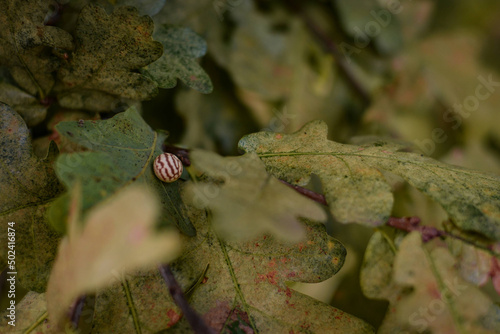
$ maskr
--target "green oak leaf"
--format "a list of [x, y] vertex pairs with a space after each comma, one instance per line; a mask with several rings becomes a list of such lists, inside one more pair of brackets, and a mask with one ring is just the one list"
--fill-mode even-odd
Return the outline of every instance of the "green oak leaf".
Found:
[[387, 171], [400, 176], [411, 185], [441, 205], [455, 224], [463, 230], [478, 232], [496, 240], [500, 240], [500, 177], [442, 163], [417, 153], [406, 152], [407, 148], [403, 145], [380, 140], [370, 142], [360, 146], [343, 144], [327, 140], [327, 125], [321, 121], [311, 121], [294, 134], [284, 134], [264, 132], [247, 135], [240, 141], [239, 146], [244, 151], [257, 153], [266, 165], [269, 172], [279, 178], [295, 184], [305, 184], [312, 173], [318, 174], [322, 182], [327, 202], [335, 218], [342, 223], [354, 222], [369, 225], [380, 225], [385, 223], [391, 213], [393, 202], [391, 189], [380, 171]]
[[50, 0], [46, 1], [28, 0], [19, 2], [14, 0], [0, 0], [0, 8], [2, 8], [2, 15], [0, 15], [0, 64], [8, 67], [10, 73], [19, 86], [31, 95], [43, 98], [49, 93], [53, 86], [55, 81], [54, 73], [60, 65], [60, 60], [51, 53], [51, 48], [69, 50], [73, 49], [72, 36], [67, 32], [54, 26], [49, 26], [44, 23], [52, 7], [56, 7], [56, 2]]
[[[188, 290], [209, 264], [205, 279], [190, 294], [189, 303], [218, 332], [225, 332], [231, 327], [247, 328], [255, 333], [299, 333], [305, 330], [309, 333], [372, 333], [371, 327], [362, 321], [337, 309], [291, 289], [284, 282], [320, 282], [334, 275], [342, 267], [346, 253], [342, 243], [327, 235], [324, 225], [305, 221], [306, 237], [303, 242], [293, 244], [279, 241], [276, 237], [262, 234], [249, 241], [224, 241], [217, 236], [212, 227], [212, 223], [204, 210], [197, 210], [193, 207], [190, 211], [190, 217], [199, 232], [195, 238], [185, 238], [185, 253], [171, 264], [172, 271], [183, 288]], [[172, 328], [172, 333], [189, 332], [185, 318]]]
[[38, 99], [19, 88], [5, 82], [0, 82], [0, 101], [7, 104], [15, 110], [23, 119], [28, 127], [32, 127], [44, 121], [46, 117], [48, 107], [39, 103]]
[[61, 82], [56, 88], [58, 94], [59, 102], [64, 106], [73, 107], [89, 107], [90, 103], [85, 104], [87, 94], [96, 96], [95, 91], [99, 92], [98, 97], [103, 99], [109, 104], [105, 96], [110, 95], [116, 99], [125, 98], [137, 100], [146, 100], [157, 94], [156, 83], [136, 71], [159, 58], [162, 53], [162, 45], [152, 39], [154, 24], [149, 16], [139, 16], [137, 9], [130, 7], [117, 7], [109, 16], [102, 7], [90, 5], [83, 8], [78, 18], [74, 34], [76, 45], [75, 50], [68, 62], [58, 71], [58, 77]]
[[15, 247], [17, 278], [24, 288], [41, 292], [45, 290], [49, 272], [56, 254], [59, 237], [51, 228], [44, 217], [47, 209], [54, 197], [61, 193], [63, 189], [57, 179], [52, 167], [57, 150], [53, 142], [50, 146], [48, 156], [42, 160], [35, 156], [32, 149], [29, 131], [21, 117], [7, 105], [0, 103], [0, 183], [2, 187], [0, 194], [0, 216], [4, 226], [0, 231], [0, 257], [6, 261], [8, 257], [8, 235], [7, 222], [14, 222], [15, 238]]
[[[180, 236], [185, 249], [182, 256], [170, 264], [172, 271], [185, 293], [190, 304], [217, 333], [231, 331], [235, 332], [272, 333], [373, 333], [371, 326], [359, 319], [289, 288], [284, 282], [319, 282], [335, 274], [343, 264], [347, 252], [341, 243], [327, 234], [322, 224], [305, 222], [306, 238], [304, 242], [293, 244], [281, 242], [272, 236], [262, 234], [249, 241], [224, 241], [218, 238], [205, 211], [194, 208], [189, 209], [190, 218], [194, 223], [198, 232], [196, 237]], [[110, 280], [108, 288], [97, 290], [92, 318], [83, 316], [80, 322], [102, 333], [159, 333], [192, 333], [185, 318], [173, 302], [166, 286], [157, 269], [152, 269], [132, 273]], [[53, 324], [42, 322], [35, 324], [36, 320], [34, 315], [30, 323], [37, 325], [36, 330], [43, 330], [44, 326]]]
[[167, 0], [115, 0], [115, 6], [131, 6], [137, 8], [142, 15], [146, 15], [153, 16], [159, 12], [164, 6]]
[[[204, 317], [208, 324], [218, 332], [225, 332], [239, 317], [233, 318], [234, 314], [240, 315], [239, 328], [249, 328], [255, 333], [281, 333], [300, 332], [306, 329], [312, 333], [372, 333], [372, 328], [362, 321], [337, 309], [288, 288], [285, 282], [320, 282], [335, 274], [343, 264], [346, 252], [341, 243], [327, 234], [323, 225], [307, 221], [304, 225], [306, 229], [306, 239], [299, 243], [284, 242], [273, 236], [262, 234], [249, 241], [224, 241], [215, 234], [210, 218], [204, 211], [192, 208], [189, 215], [199, 233], [196, 237], [186, 240], [186, 248], [183, 255], [171, 264], [173, 272], [180, 283], [185, 289], [192, 286], [194, 281], [204, 270], [208, 263], [209, 267], [202, 284], [198, 285], [191, 294], [189, 300], [194, 309]], [[181, 319], [178, 325], [173, 328], [173, 332], [187, 331], [186, 319]]]
[[142, 73], [155, 81], [160, 88], [172, 88], [176, 86], [178, 78], [183, 81], [186, 85], [203, 93], [209, 93], [214, 89], [210, 79], [201, 66], [197, 63], [196, 58], [202, 57], [206, 52], [206, 43], [202, 38], [189, 28], [178, 27], [167, 25], [163, 25], [158, 27], [153, 35], [154, 39], [159, 41], [163, 44], [164, 52], [161, 58], [146, 67], [142, 69]]
[[214, 227], [219, 236], [230, 238], [251, 238], [263, 233], [270, 233], [280, 238], [297, 242], [305, 237], [305, 230], [298, 217], [321, 221], [326, 220], [326, 215], [320, 205], [301, 195], [266, 172], [264, 165], [255, 154], [248, 154], [237, 157], [222, 157], [213, 152], [197, 150], [191, 152], [190, 157], [191, 162], [195, 169], [201, 172], [208, 178], [208, 182], [190, 183], [185, 189], [186, 195], [191, 203], [199, 208], [208, 208], [212, 212]]
[[[148, 270], [140, 271], [122, 276], [116, 276], [106, 282], [109, 286], [99, 289], [95, 294], [95, 300], [89, 308], [83, 310], [79, 323], [80, 328], [91, 328], [97, 333], [135, 333], [152, 334], [173, 326], [181, 319], [182, 313], [173, 301], [166, 285], [156, 268]], [[16, 330], [23, 334], [29, 329], [36, 333], [61, 333], [48, 318], [46, 298], [50, 298], [44, 293], [40, 294], [30, 291], [16, 306]], [[10, 333], [13, 327], [3, 321], [0, 325], [0, 333]], [[1, 312], [0, 316], [4, 319], [8, 312]], [[89, 294], [87, 300], [94, 300]]]
[[[179, 181], [172, 183], [163, 183], [154, 174], [152, 164], [154, 159], [162, 152], [161, 147], [167, 135], [153, 131], [133, 107], [107, 120], [85, 121], [82, 125], [79, 121], [60, 122], [55, 128], [63, 138], [82, 146], [91, 151], [63, 154], [57, 159], [55, 168], [57, 175], [67, 188], [71, 189], [77, 180], [81, 180], [83, 190], [82, 209], [85, 213], [92, 206], [111, 196], [119, 190], [135, 182], [144, 183], [148, 185], [158, 193], [161, 203], [162, 211], [160, 226], [177, 225], [182, 232], [191, 235], [195, 235], [195, 230], [185, 215], [185, 209], [179, 193]], [[68, 203], [69, 197], [65, 194], [51, 209], [52, 222], [59, 229], [63, 228], [64, 218]]]

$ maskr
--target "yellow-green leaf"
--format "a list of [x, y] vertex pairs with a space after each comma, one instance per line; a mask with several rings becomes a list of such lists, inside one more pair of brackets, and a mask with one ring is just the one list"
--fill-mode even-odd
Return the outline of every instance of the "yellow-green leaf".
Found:
[[142, 268], [147, 268], [159, 263], [170, 261], [177, 256], [180, 250], [180, 244], [177, 233], [172, 231], [156, 232], [155, 227], [155, 222], [159, 214], [159, 202], [151, 192], [145, 188], [128, 188], [106, 202], [96, 207], [88, 213], [85, 224], [80, 223], [80, 193], [81, 189], [78, 184], [74, 189], [72, 202], [68, 219], [68, 234], [61, 242], [56, 260], [53, 267], [47, 289], [47, 302], [49, 317], [53, 326], [59, 326], [65, 322], [64, 317], [69, 306], [81, 294], [92, 292], [96, 289], [109, 285], [115, 276], [119, 277], [122, 273]]
[[190, 184], [186, 191], [191, 203], [200, 208], [209, 208], [213, 215], [214, 227], [220, 235], [229, 238], [252, 238], [263, 233], [270, 233], [280, 238], [293, 241], [299, 241], [305, 237], [305, 230], [300, 221], [299, 217], [320, 221], [326, 220], [326, 215], [322, 208], [316, 203], [283, 184], [266, 172], [264, 165], [254, 153], [238, 157], [228, 157], [224, 158], [212, 152], [198, 150], [191, 153], [190, 158], [193, 166], [209, 178], [208, 182]]
[[307, 124], [300, 130], [292, 134], [262, 132], [245, 136], [238, 145], [244, 151], [257, 153], [271, 174], [294, 184], [305, 184], [312, 173], [319, 175], [325, 192], [326, 199], [335, 218], [344, 223], [353, 222], [371, 225], [379, 225], [384, 224], [391, 212], [393, 203], [392, 191], [380, 171], [387, 171], [399, 175], [411, 185], [440, 204], [457, 226], [464, 230], [477, 232], [500, 241], [500, 177], [446, 164], [416, 153], [407, 152], [407, 147], [380, 139], [359, 146], [342, 144], [327, 140], [327, 125], [321, 121], [314, 121]]

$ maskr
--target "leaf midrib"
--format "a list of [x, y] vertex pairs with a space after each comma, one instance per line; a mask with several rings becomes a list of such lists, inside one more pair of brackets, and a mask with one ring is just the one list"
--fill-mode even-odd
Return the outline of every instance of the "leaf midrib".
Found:
[[[256, 153], [261, 158], [272, 158], [272, 157], [312, 155], [321, 156], [331, 156], [335, 157], [340, 156], [363, 157], [377, 159], [385, 159], [397, 162], [403, 162], [413, 164], [418, 166], [422, 168], [428, 168], [430, 164], [423, 162], [415, 161], [410, 159], [398, 158], [364, 154], [355, 153], [317, 152], [278, 152], [280, 153], [272, 152]], [[432, 167], [439, 168], [443, 170], [459, 173], [470, 175], [481, 178], [498, 182], [499, 180], [493, 176], [490, 176], [481, 172], [470, 170], [461, 169], [461, 167], [457, 166], [452, 166], [448, 167], [440, 164], [432, 164]]]

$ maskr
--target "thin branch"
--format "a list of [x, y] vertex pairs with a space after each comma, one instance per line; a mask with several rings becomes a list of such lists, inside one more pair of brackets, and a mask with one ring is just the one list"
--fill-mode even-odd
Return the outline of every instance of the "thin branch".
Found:
[[200, 334], [215, 334], [215, 331], [209, 327], [201, 317], [201, 316], [194, 311], [191, 307], [187, 301], [181, 288], [179, 284], [175, 278], [169, 266], [170, 265], [159, 265], [159, 270], [162, 276], [165, 281], [171, 295], [173, 299], [176, 304], [182, 311], [188, 322], [195, 333]]
[[402, 230], [409, 232], [413, 231], [417, 231], [421, 234], [423, 242], [427, 242], [437, 237], [440, 237], [446, 235], [445, 231], [438, 230], [436, 227], [420, 225], [420, 218], [416, 217], [404, 217], [400, 218], [394, 217], [390, 217], [386, 224], [386, 225]]
[[314, 201], [319, 203], [323, 205], [327, 205], [327, 203], [324, 195], [320, 194], [317, 193], [311, 190], [301, 187], [302, 186], [293, 185], [283, 180], [279, 179], [278, 178], [279, 181], [295, 190], [299, 193], [313, 200]]
[[162, 150], [167, 153], [171, 153], [175, 155], [180, 159], [183, 164], [183, 165], [187, 167], [191, 165], [191, 163], [189, 157], [189, 150], [184, 148], [174, 146], [170, 145], [162, 145]]
[[343, 57], [336, 43], [316, 24], [314, 20], [309, 17], [304, 9], [300, 5], [298, 1], [293, 0], [283, 1], [292, 10], [302, 19], [311, 33], [322, 43], [326, 50], [330, 52], [335, 58], [339, 68], [353, 88], [361, 97], [365, 103], [369, 104], [371, 100], [370, 94], [368, 91], [356, 76], [352, 69]]
[[78, 328], [79, 321], [81, 317], [82, 312], [85, 302], [86, 298], [86, 295], [81, 295], [75, 302], [72, 307], [71, 312], [70, 318], [73, 328]]

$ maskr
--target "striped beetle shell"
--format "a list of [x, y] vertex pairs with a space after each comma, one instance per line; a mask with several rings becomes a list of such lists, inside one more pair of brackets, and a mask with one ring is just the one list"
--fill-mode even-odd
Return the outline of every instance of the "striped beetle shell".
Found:
[[176, 181], [181, 175], [183, 171], [183, 166], [181, 162], [174, 154], [168, 153], [163, 153], [156, 158], [153, 165], [155, 174], [161, 181], [169, 183]]

